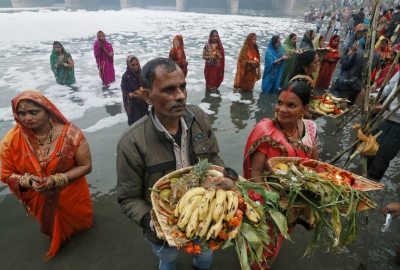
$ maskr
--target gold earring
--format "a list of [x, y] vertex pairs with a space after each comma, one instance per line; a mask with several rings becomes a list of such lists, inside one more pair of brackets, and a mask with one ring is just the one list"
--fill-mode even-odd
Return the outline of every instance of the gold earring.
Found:
[[277, 117], [277, 113], [276, 111], [274, 117], [276, 118]]

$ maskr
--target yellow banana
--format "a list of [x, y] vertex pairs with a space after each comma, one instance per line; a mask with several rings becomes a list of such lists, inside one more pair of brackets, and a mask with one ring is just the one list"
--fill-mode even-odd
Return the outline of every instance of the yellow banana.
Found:
[[178, 216], [179, 218], [179, 206], [178, 208], [179, 204], [178, 202], [178, 206], [177, 204], [174, 210], [173, 215], [173, 216], [177, 218]]
[[215, 190], [210, 188], [204, 194], [199, 206], [199, 213], [198, 211], [199, 216], [199, 220], [202, 221], [206, 218], [208, 213], [210, 204], [213, 199], [215, 196], [216, 191]]
[[330, 113], [334, 111], [333, 107], [332, 109], [331, 109], [327, 107], [326, 106], [325, 104], [321, 102], [319, 105], [319, 109], [324, 112], [326, 113]]
[[[206, 240], [208, 240], [211, 238], [213, 239], [217, 238], [218, 234], [219, 234], [223, 227], [224, 214], [223, 216], [222, 213], [216, 223], [212, 226], [211, 226], [210, 230], [209, 230], [207, 235]], [[227, 207], [227, 203], [225, 199], [224, 199], [222, 208], [223, 208], [222, 212], [224, 212]]]
[[314, 109], [317, 113], [319, 113], [323, 115], [327, 115], [327, 114], [319, 109], [319, 105], [316, 105]]
[[228, 234], [228, 239], [231, 240], [236, 238], [241, 226], [240, 225], [238, 226], [233, 228], [233, 230], [231, 230]]
[[213, 221], [215, 221], [219, 220], [220, 217], [224, 215], [224, 202], [226, 202], [226, 193], [224, 190], [220, 189], [219, 188], [216, 192], [216, 202], [215, 207], [213, 211]]
[[179, 217], [177, 225], [179, 229], [180, 229], [183, 231], [188, 223], [193, 211], [198, 204], [201, 200], [202, 196], [200, 195], [198, 195], [191, 198], [190, 198]]
[[178, 205], [179, 209], [179, 213], [181, 214], [184, 208], [189, 200], [190, 199], [195, 196], [200, 195], [202, 196], [206, 191], [204, 188], [200, 187], [196, 187], [196, 188], [189, 189], [182, 197], [179, 201]]
[[199, 224], [196, 231], [196, 235], [200, 237], [201, 238], [206, 234], [211, 223], [213, 214], [213, 210], [215, 206], [216, 199], [215, 198], [211, 201], [210, 205], [209, 210], [205, 219], [199, 223]]
[[251, 205], [246, 202], [245, 201], [246, 207], [246, 209], [245, 214], [248, 219], [253, 223], [257, 224], [261, 222], [261, 220], [260, 216], [257, 212]]
[[199, 223], [199, 214], [198, 216], [200, 204], [200, 202], [196, 207], [192, 214], [186, 227], [186, 237], [189, 239], [193, 237], [196, 231], [197, 227]]
[[227, 198], [227, 208], [226, 212], [227, 212], [224, 219], [227, 221], [229, 221], [235, 215], [238, 205], [238, 194], [233, 192], [234, 191], [228, 191], [226, 192]]

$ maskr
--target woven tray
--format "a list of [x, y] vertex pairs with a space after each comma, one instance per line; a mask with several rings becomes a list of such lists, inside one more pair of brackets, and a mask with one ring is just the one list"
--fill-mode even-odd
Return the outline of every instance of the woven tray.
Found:
[[[355, 178], [355, 182], [353, 186], [352, 187], [358, 190], [365, 191], [379, 190], [384, 188], [385, 186], [384, 184], [378, 183], [374, 181], [372, 181], [361, 176], [351, 173], [354, 177]], [[300, 164], [298, 163], [303, 159], [301, 159], [297, 157], [274, 157], [276, 158], [271, 158], [268, 160], [268, 164], [272, 172], [277, 173], [273, 168], [276, 164], [281, 163], [287, 163], [292, 162], [296, 165]], [[335, 170], [342, 172], [349, 172], [347, 171], [329, 164], [323, 162], [310, 159], [309, 161], [310, 163], [314, 162], [316, 164], [322, 164]]]
[[[384, 188], [385, 186], [384, 184], [378, 183], [367, 179], [363, 177], [352, 173], [355, 179], [355, 184], [354, 182], [353, 188], [361, 191], [366, 191], [379, 190]], [[293, 162], [296, 166], [302, 159], [295, 157], [276, 157], [268, 160], [268, 164], [272, 172], [277, 173], [273, 168], [276, 164], [281, 163], [286, 163]], [[357, 212], [369, 209], [370, 208], [375, 208], [376, 204], [367, 197], [360, 197], [361, 201], [358, 207]], [[328, 167], [341, 172], [348, 172], [344, 170], [326, 163], [310, 159], [308, 162], [311, 164], [315, 163], [322, 164]], [[285, 182], [280, 182], [288, 191], [289, 187]], [[323, 209], [327, 212], [331, 212], [330, 207]], [[345, 206], [340, 210], [347, 211], [347, 207]], [[282, 198], [286, 196], [284, 194], [280, 194]]]
[[[176, 225], [169, 225], [167, 221], [168, 217], [173, 213], [168, 213], [161, 207], [158, 194], [152, 191], [150, 195], [153, 207], [151, 216], [153, 221], [158, 238], [167, 241], [170, 246], [181, 246], [190, 240], [183, 238], [177, 237], [177, 235], [180, 231]], [[179, 178], [181, 175], [189, 173], [193, 167], [187, 167], [182, 169], [172, 172], [166, 175], [161, 178], [154, 184], [153, 188], [156, 189], [158, 184], [168, 178]], [[212, 169], [222, 172], [225, 170], [222, 167], [214, 165], [213, 164]], [[246, 181], [243, 177], [239, 176], [239, 181]]]

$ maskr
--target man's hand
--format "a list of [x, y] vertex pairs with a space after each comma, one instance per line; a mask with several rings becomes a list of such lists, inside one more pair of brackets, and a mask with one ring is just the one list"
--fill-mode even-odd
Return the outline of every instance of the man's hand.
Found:
[[392, 215], [392, 218], [394, 218], [400, 215], [400, 203], [392, 203], [388, 204], [381, 209], [381, 212], [386, 216], [390, 211]]

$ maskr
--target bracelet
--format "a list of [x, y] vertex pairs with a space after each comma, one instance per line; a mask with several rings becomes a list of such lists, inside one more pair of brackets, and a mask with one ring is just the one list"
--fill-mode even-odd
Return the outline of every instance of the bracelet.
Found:
[[67, 185], [68, 183], [68, 179], [66, 175], [62, 173], [57, 173], [55, 174], [50, 176], [54, 179], [54, 182], [55, 180], [54, 187], [63, 187]]
[[58, 68], [57, 64], [55, 64], [55, 68]]
[[27, 173], [26, 173], [20, 177], [19, 180], [19, 185], [22, 187], [29, 188], [31, 187], [30, 180], [29, 182], [31, 174]]
[[67, 68], [68, 64], [66, 63], [64, 63], [64, 67]]

